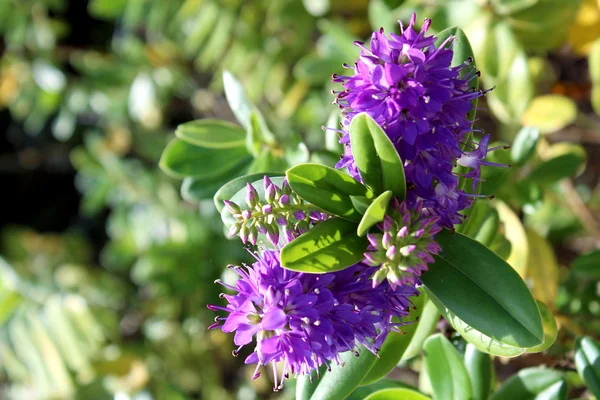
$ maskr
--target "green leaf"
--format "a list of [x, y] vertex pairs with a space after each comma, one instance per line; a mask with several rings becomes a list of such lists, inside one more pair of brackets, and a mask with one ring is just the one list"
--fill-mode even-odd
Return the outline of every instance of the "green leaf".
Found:
[[409, 314], [404, 321], [409, 323], [400, 328], [403, 333], [390, 332], [380, 349], [377, 360], [367, 375], [361, 383], [361, 386], [369, 385], [383, 378], [398, 364], [409, 345], [420, 323], [419, 319], [423, 312], [424, 306], [427, 300], [426, 294], [422, 293], [420, 295], [410, 298], [414, 305], [411, 309]]
[[417, 325], [416, 330], [407, 348], [402, 356], [401, 360], [408, 360], [414, 358], [421, 352], [425, 340], [433, 333], [440, 318], [440, 314], [434, 303], [430, 299], [425, 302], [421, 316]]
[[404, 200], [406, 193], [406, 186], [403, 163], [394, 146], [385, 133], [373, 119], [365, 113], [361, 113], [353, 118], [350, 127], [350, 137], [354, 158], [360, 174], [367, 187], [378, 195], [389, 189], [400, 200]]
[[511, 158], [513, 163], [519, 166], [524, 165], [533, 155], [535, 153], [536, 147], [540, 137], [540, 132], [538, 128], [534, 127], [523, 127], [516, 136], [511, 149]]
[[320, 378], [327, 370], [326, 364], [322, 364], [319, 368], [318, 373], [312, 370], [311, 375], [301, 374], [296, 379], [296, 395], [295, 400], [309, 400], [320, 382]]
[[394, 389], [384, 389], [376, 392], [372, 394], [365, 398], [365, 400], [396, 400], [400, 399], [407, 400], [430, 400], [429, 397], [417, 391], [409, 389], [403, 388], [398, 388]]
[[227, 182], [241, 174], [243, 174], [247, 168], [247, 165], [243, 165], [238, 169], [231, 171], [219, 176], [203, 179], [192, 178], [190, 177], [184, 179], [181, 188], [181, 194], [183, 199], [192, 202], [199, 202], [199, 201], [213, 198], [217, 191]]
[[353, 351], [348, 351], [340, 355], [341, 362], [340, 365], [332, 365], [331, 370], [326, 372], [321, 378], [316, 389], [310, 400], [337, 400], [346, 398], [362, 381], [372, 367], [376, 360], [376, 356], [363, 346], [360, 346], [358, 358]]
[[549, 242], [544, 238], [531, 229], [526, 230], [529, 251], [528, 266], [525, 280], [528, 282], [534, 297], [546, 304], [554, 304], [558, 293], [559, 267], [554, 250]]
[[425, 357], [424, 358], [425, 368], [432, 386], [434, 397], [438, 399], [457, 400], [471, 399], [472, 395], [471, 388], [471, 383], [465, 367], [460, 356], [456, 350], [452, 345], [443, 335], [438, 333], [430, 337], [424, 344]]
[[251, 111], [249, 119], [249, 124], [245, 138], [246, 145], [249, 153], [256, 157], [271, 149], [265, 148], [265, 144], [270, 145], [277, 143], [274, 134], [269, 129], [261, 113], [256, 109]]
[[558, 335], [558, 328], [557, 323], [551, 310], [542, 302], [538, 300], [537, 303], [541, 313], [544, 331], [544, 339], [543, 343], [538, 346], [526, 349], [526, 353], [536, 353], [541, 352], [546, 350], [552, 346], [556, 340]]
[[540, 184], [550, 184], [565, 178], [574, 177], [580, 174], [585, 167], [586, 159], [587, 158], [585, 149], [581, 145], [570, 143], [559, 143], [551, 146], [546, 155], [547, 159], [533, 169], [528, 177], [528, 180]]
[[490, 400], [504, 400], [508, 399], [517, 400], [539, 400], [546, 399], [561, 400], [567, 398], [566, 383], [563, 376], [560, 372], [548, 368], [538, 367], [533, 368], [527, 368], [520, 371], [515, 375], [506, 381], [498, 391], [493, 394]]
[[369, 205], [361, 219], [357, 229], [357, 236], [364, 236], [368, 231], [371, 227], [383, 220], [386, 214], [388, 205], [392, 197], [392, 191], [386, 191], [379, 196]]
[[600, 37], [594, 43], [590, 51], [588, 58], [588, 63], [592, 85], [591, 101], [593, 109], [597, 115], [600, 115]]
[[338, 170], [318, 164], [300, 164], [290, 169], [286, 172], [286, 176], [291, 187], [298, 195], [308, 202], [326, 211], [343, 218], [357, 222], [361, 220], [361, 214], [356, 210], [349, 196], [363, 196], [371, 199], [373, 196], [365, 186], [348, 175]]
[[[215, 194], [214, 199], [215, 206], [220, 213], [224, 207], [223, 200], [230, 200], [240, 192], [245, 196], [245, 189], [248, 183], [252, 183], [257, 182], [266, 176], [270, 177], [276, 177], [282, 174], [271, 172], [266, 172], [262, 173], [259, 173], [242, 176], [232, 180], [223, 185]], [[256, 186], [257, 190], [264, 185], [260, 184]], [[282, 176], [281, 180], [283, 180]]]
[[178, 126], [175, 135], [180, 139], [197, 146], [218, 149], [241, 147], [245, 145], [246, 132], [239, 126], [225, 121], [213, 119], [202, 119], [182, 124]]
[[491, 358], [488, 354], [478, 351], [474, 344], [468, 343], [465, 350], [464, 357], [464, 363], [471, 382], [473, 400], [486, 400], [489, 398], [494, 382], [495, 376], [494, 366]]
[[508, 345], [490, 337], [473, 328], [459, 318], [451, 311], [446, 307], [442, 303], [432, 292], [426, 289], [427, 294], [432, 302], [436, 306], [443, 316], [452, 326], [467, 342], [472, 344], [479, 350], [485, 353], [506, 357], [512, 357], [517, 356], [525, 352], [524, 348]]
[[223, 71], [223, 81], [226, 98], [229, 105], [238, 122], [246, 129], [248, 129], [250, 125], [250, 116], [252, 111], [252, 107], [246, 96], [243, 88], [239, 81], [228, 71]]
[[499, 213], [500, 220], [504, 228], [504, 235], [510, 244], [510, 253], [506, 260], [518, 273], [524, 279], [527, 273], [527, 265], [529, 254], [529, 249], [525, 229], [519, 218], [511, 208], [505, 203], [498, 200], [494, 200], [494, 205]]
[[[435, 257], [436, 261], [429, 266], [429, 270], [422, 275], [421, 280], [432, 293], [440, 300], [442, 304], [462, 320], [475, 329], [503, 343], [517, 347], [530, 347], [540, 345], [543, 340], [543, 330], [541, 316], [536, 303], [524, 282], [510, 265], [486, 247], [476, 241], [461, 234], [444, 230], [437, 235], [436, 240], [442, 249], [442, 253]], [[468, 296], [458, 295], [467, 292]]]
[[576, 274], [587, 279], [596, 280], [600, 280], [600, 250], [596, 250], [589, 253], [580, 256], [573, 261], [572, 266], [572, 271]]
[[577, 106], [573, 100], [565, 96], [561, 95], [552, 94], [537, 97], [532, 101], [527, 110], [522, 117], [522, 124], [525, 126], [537, 127], [542, 134], [548, 134], [559, 130], [574, 122], [577, 116]]
[[596, 398], [600, 398], [600, 346], [591, 337], [577, 337], [575, 344], [575, 362], [578, 373], [583, 379], [587, 387]]
[[283, 247], [281, 251], [281, 263], [284, 268], [300, 272], [315, 273], [326, 273], [344, 269], [358, 262], [364, 258], [364, 252], [367, 247], [367, 239], [356, 236], [356, 223], [338, 218], [333, 218], [319, 224]]
[[241, 147], [229, 149], [210, 149], [193, 145], [178, 139], [173, 139], [166, 147], [160, 159], [159, 165], [164, 172], [173, 177], [181, 179], [186, 177], [203, 178], [214, 177], [240, 167], [241, 164], [245, 164], [250, 158], [245, 148]]

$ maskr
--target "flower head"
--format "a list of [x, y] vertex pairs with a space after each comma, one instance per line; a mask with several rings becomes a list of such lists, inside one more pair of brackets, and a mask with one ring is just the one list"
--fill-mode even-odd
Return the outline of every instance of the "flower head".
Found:
[[409, 210], [405, 202], [399, 203], [395, 198], [384, 220], [379, 226], [382, 233], [372, 233], [368, 235], [369, 245], [368, 250], [365, 254], [366, 262], [370, 265], [379, 267], [373, 275], [373, 287], [377, 287], [386, 279], [392, 287], [408, 283], [417, 283], [422, 272], [427, 270], [427, 264], [435, 262], [432, 256], [438, 253], [442, 249], [432, 238], [442, 229], [437, 225], [438, 217], [421, 217], [422, 206], [420, 202], [415, 209]]
[[[467, 116], [473, 109], [472, 101], [486, 92], [471, 88], [469, 83], [480, 74], [471, 66], [471, 59], [458, 66], [451, 67], [453, 55], [452, 46], [454, 38], [450, 37], [436, 46], [437, 37], [425, 35], [432, 21], [426, 19], [420, 31], [413, 30], [417, 17], [413, 14], [409, 27], [401, 27], [402, 35], [391, 33], [387, 37], [382, 30], [373, 33], [369, 49], [359, 42], [355, 43], [363, 50], [354, 66], [344, 66], [355, 71], [351, 76], [334, 75], [333, 80], [342, 84], [345, 89], [337, 93], [336, 102], [342, 110], [343, 115], [341, 140], [348, 148], [338, 165], [339, 169], [345, 166], [355, 178], [361, 180], [350, 147], [348, 128], [353, 117], [362, 112], [369, 114], [384, 130], [395, 146], [404, 162], [407, 181], [409, 185], [408, 201], [412, 207], [418, 201], [422, 201], [426, 213], [438, 216], [440, 225], [450, 227], [462, 221], [458, 212], [470, 205], [472, 196], [458, 189], [458, 177], [451, 171], [458, 161], [466, 155], [471, 160], [481, 161], [486, 155], [486, 150], [475, 153], [464, 153], [463, 148], [470, 145], [469, 134], [473, 132], [472, 122]], [[481, 162], [469, 162], [461, 163], [473, 170], [466, 176], [478, 179]], [[459, 198], [440, 199], [447, 195]]]
[[411, 303], [409, 297], [419, 294], [411, 285], [393, 287], [384, 283], [373, 290], [369, 280], [375, 269], [364, 264], [357, 264], [342, 271], [320, 275], [295, 272], [281, 268], [278, 251], [265, 250], [256, 256], [256, 261], [251, 267], [233, 267], [240, 277], [235, 286], [224, 285], [236, 293], [231, 295], [223, 295], [228, 304], [224, 307], [209, 305], [211, 310], [222, 310], [229, 314], [225, 317], [218, 317], [212, 328], [220, 327], [224, 332], [235, 332], [234, 342], [239, 348], [233, 352], [235, 356], [242, 347], [256, 340], [256, 345], [251, 355], [246, 359], [246, 363], [258, 363], [254, 377], [258, 377], [259, 366], [283, 362], [283, 375], [280, 382], [275, 375], [276, 390], [282, 386], [284, 378], [291, 374], [309, 374], [321, 365], [340, 361], [339, 354], [352, 350], [360, 343], [375, 353], [390, 332], [408, 321], [402, 321], [408, 314]]

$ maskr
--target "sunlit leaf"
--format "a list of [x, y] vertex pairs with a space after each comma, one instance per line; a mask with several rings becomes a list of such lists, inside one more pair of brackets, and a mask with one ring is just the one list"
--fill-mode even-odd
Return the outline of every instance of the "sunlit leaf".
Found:
[[577, 107], [573, 100], [565, 96], [559, 95], [545, 95], [534, 98], [526, 112], [522, 115], [521, 123], [525, 126], [537, 127], [542, 134], [548, 134], [559, 130], [574, 122], [577, 116]]
[[425, 368], [432, 386], [433, 393], [436, 399], [461, 400], [472, 398], [471, 383], [465, 367], [459, 354], [449, 341], [442, 335], [438, 333], [432, 336], [425, 342], [424, 346], [425, 358], [424, 356]]
[[[442, 253], [435, 257], [435, 261], [421, 277], [422, 282], [442, 303], [447, 308], [472, 327], [501, 342], [515, 347], [530, 347], [539, 345], [543, 340], [543, 330], [541, 316], [536, 303], [523, 281], [512, 267], [485, 246], [459, 233], [452, 233], [444, 230], [437, 235], [436, 240], [442, 248]], [[457, 293], [469, 293], [469, 296], [457, 296]], [[473, 304], [477, 304], [477, 309], [473, 309]]]
[[389, 202], [392, 198], [392, 191], [386, 191], [379, 196], [369, 205], [361, 219], [357, 229], [357, 236], [364, 236], [371, 227], [383, 220], [386, 214]]
[[595, 397], [600, 398], [600, 346], [591, 337], [580, 337], [576, 339], [575, 348], [575, 362], [578, 372], [583, 379], [588, 389], [592, 392]]

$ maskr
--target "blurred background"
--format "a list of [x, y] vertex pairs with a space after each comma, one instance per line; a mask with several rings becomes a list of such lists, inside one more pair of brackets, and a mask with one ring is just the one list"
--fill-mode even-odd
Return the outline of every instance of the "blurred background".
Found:
[[[335, 137], [323, 132], [321, 125], [335, 126], [338, 109], [332, 103], [330, 78], [346, 62], [352, 64], [359, 53], [352, 41], [367, 39], [374, 29], [398, 32], [397, 19], [408, 20], [412, 11], [433, 19], [432, 34], [454, 25], [462, 27], [472, 43], [484, 87], [495, 87], [480, 104], [477, 125], [504, 143], [513, 143], [524, 125], [540, 133], [521, 136], [517, 150], [492, 153], [497, 160], [515, 165], [510, 169], [488, 173], [484, 192], [498, 194], [490, 208], [499, 216], [501, 237], [489, 246], [508, 259], [555, 314], [561, 329], [558, 341], [548, 352], [495, 361], [501, 378], [527, 366], [543, 364], [565, 369], [573, 369], [572, 344], [574, 335], [600, 336], [600, 252], [600, 41], [600, 7], [597, 0], [74, 0], [0, 0], [0, 175], [3, 197], [0, 214], [0, 399], [216, 399], [293, 398], [291, 390], [272, 394], [269, 378], [249, 381], [254, 368], [231, 356], [233, 337], [206, 329], [216, 316], [205, 305], [218, 301], [219, 286], [213, 284], [228, 264], [248, 259], [239, 243], [225, 239], [211, 196], [220, 185], [240, 173], [231, 169], [190, 181], [180, 193], [181, 181], [165, 175], [158, 167], [160, 156], [178, 124], [203, 117], [235, 120], [223, 92], [223, 71], [228, 71], [240, 82], [250, 102], [259, 108], [277, 143], [289, 150], [258, 155], [241, 169], [284, 170], [299, 152], [331, 166], [341, 153]], [[407, 366], [403, 376], [415, 381]], [[446, 324], [438, 327], [452, 337]]]

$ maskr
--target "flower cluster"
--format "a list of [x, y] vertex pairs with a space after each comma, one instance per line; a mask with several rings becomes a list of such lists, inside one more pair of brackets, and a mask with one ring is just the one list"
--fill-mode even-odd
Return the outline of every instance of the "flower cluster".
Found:
[[409, 210], [405, 202], [400, 203], [394, 199], [382, 223], [377, 226], [382, 233], [368, 233], [369, 247], [365, 255], [366, 261], [369, 265], [379, 267], [373, 275], [373, 287], [377, 286], [386, 279], [392, 287], [408, 283], [416, 284], [421, 273], [427, 270], [427, 264], [435, 262], [432, 255], [438, 254], [441, 248], [432, 238], [442, 229], [437, 225], [438, 217], [421, 217], [422, 204], [418, 203], [414, 209]]
[[[348, 128], [353, 117], [359, 113], [366, 112], [382, 127], [395, 146], [405, 163], [405, 174], [410, 188], [407, 199], [412, 208], [417, 201], [422, 201], [425, 214], [438, 216], [441, 225], [451, 228], [462, 221], [459, 212], [470, 206], [473, 195], [460, 190], [458, 176], [451, 171], [457, 163], [471, 169], [465, 177], [474, 179], [474, 188], [480, 176], [479, 170], [488, 151], [482, 144], [490, 139], [486, 135], [478, 148], [469, 139], [473, 123], [467, 116], [473, 109], [472, 101], [486, 92], [472, 89], [469, 84], [480, 74], [471, 65], [471, 60], [452, 68], [452, 36], [436, 47], [436, 36], [425, 36], [431, 21], [427, 18], [418, 34], [414, 29], [416, 18], [414, 13], [408, 27], [401, 27], [402, 35], [384, 35], [383, 29], [373, 33], [369, 49], [360, 42], [355, 43], [362, 49], [359, 58], [354, 66], [343, 65], [355, 72], [350, 76], [334, 75], [333, 80], [343, 85], [344, 90], [336, 93], [336, 102], [342, 110], [343, 115], [341, 143], [346, 145], [346, 152], [337, 166], [341, 168], [346, 167], [355, 178], [361, 180], [353, 159], [349, 138]], [[467, 153], [463, 149], [474, 150]]]
[[259, 233], [265, 235], [273, 245], [278, 245], [280, 238], [280, 226], [284, 229], [287, 241], [291, 240], [308, 230], [314, 223], [322, 221], [329, 216], [312, 205], [306, 203], [296, 194], [292, 190], [285, 179], [280, 187], [273, 183], [267, 175], [263, 178], [264, 200], [260, 200], [257, 189], [248, 182], [245, 201], [247, 208], [242, 209], [239, 205], [231, 201], [225, 200], [224, 205], [236, 221], [231, 226], [228, 233], [230, 237], [239, 235], [243, 243], [249, 243], [256, 245]]
[[[373, 289], [369, 279], [376, 269], [360, 263], [339, 272], [320, 274], [306, 274], [283, 269], [280, 264], [278, 251], [266, 250], [256, 256], [256, 262], [250, 267], [232, 267], [240, 277], [235, 286], [219, 283], [237, 293], [231, 295], [223, 294], [228, 304], [224, 307], [209, 304], [209, 309], [225, 311], [229, 315], [217, 317], [217, 322], [210, 328], [220, 328], [225, 332], [235, 332], [234, 342], [239, 348], [234, 351], [234, 356], [256, 337], [256, 346], [245, 362], [258, 364], [254, 376], [258, 378], [260, 365], [273, 364], [275, 390], [281, 388], [284, 379], [290, 374], [309, 374], [323, 364], [340, 363], [339, 354], [356, 349], [357, 344], [362, 344], [375, 354], [391, 330], [397, 331], [399, 326], [412, 321], [406, 321], [411, 303], [408, 298], [419, 294], [417, 290], [408, 285], [392, 287], [385, 282]], [[283, 362], [283, 371], [281, 379], [277, 378], [276, 362]]]

